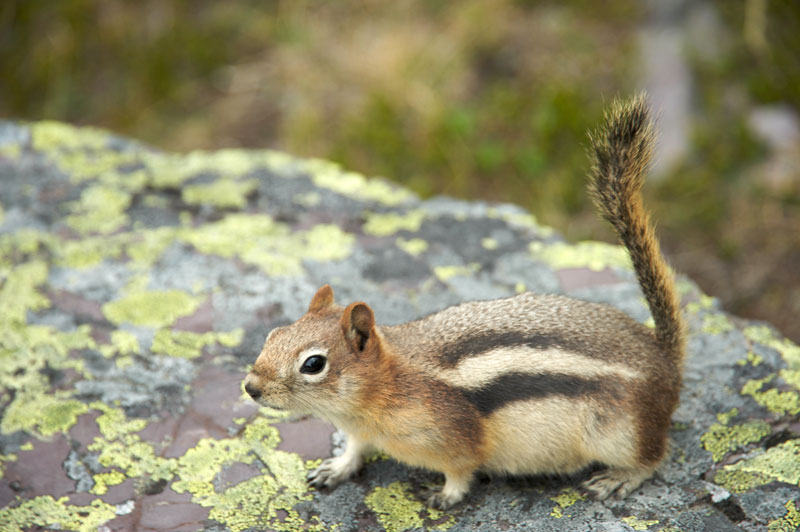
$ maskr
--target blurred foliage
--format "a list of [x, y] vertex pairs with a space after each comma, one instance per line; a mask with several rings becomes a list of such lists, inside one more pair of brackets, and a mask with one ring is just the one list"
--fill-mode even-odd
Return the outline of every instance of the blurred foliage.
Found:
[[[227, 146], [274, 147], [299, 155], [329, 158], [369, 175], [381, 175], [402, 182], [424, 196], [440, 194], [520, 203], [573, 239], [613, 237], [595, 215], [584, 192], [586, 131], [598, 123], [603, 108], [612, 97], [640, 90], [639, 49], [654, 1], [461, 0], [336, 1], [288, 0], [139, 0], [4, 0], [0, 10], [0, 117], [30, 119], [49, 118], [106, 127], [168, 149], [218, 148]], [[774, 185], [760, 176], [772, 153], [751, 130], [747, 114], [755, 105], [781, 103], [800, 110], [800, 5], [794, 0], [708, 0], [722, 27], [716, 53], [686, 48], [693, 81], [692, 136], [688, 159], [648, 186], [647, 193], [661, 223], [661, 236], [674, 264], [740, 314], [765, 317], [798, 339], [800, 326], [789, 318], [800, 310], [800, 231], [800, 174]]]

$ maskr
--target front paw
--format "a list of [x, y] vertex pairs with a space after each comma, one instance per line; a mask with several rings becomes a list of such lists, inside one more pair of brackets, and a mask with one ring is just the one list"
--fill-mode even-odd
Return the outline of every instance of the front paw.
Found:
[[463, 496], [447, 495], [439, 488], [424, 487], [419, 494], [425, 499], [427, 506], [441, 510], [447, 510], [462, 500]]
[[323, 488], [333, 488], [351, 476], [352, 472], [337, 458], [329, 458], [322, 462], [322, 464], [307, 475], [308, 484], [318, 489]]

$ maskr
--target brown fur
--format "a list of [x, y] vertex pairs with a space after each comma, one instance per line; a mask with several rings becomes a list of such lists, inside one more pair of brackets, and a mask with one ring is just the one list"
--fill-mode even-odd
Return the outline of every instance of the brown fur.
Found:
[[[356, 472], [368, 447], [378, 447], [403, 462], [443, 472], [447, 480], [442, 491], [430, 497], [429, 504], [443, 508], [458, 502], [466, 493], [475, 470], [506, 473], [570, 473], [597, 461], [610, 466], [585, 485], [602, 499], [613, 493], [625, 496], [651, 474], [666, 453], [670, 416], [677, 405], [684, 345], [684, 329], [671, 274], [662, 256], [639, 194], [652, 149], [652, 124], [642, 96], [625, 103], [615, 102], [606, 117], [606, 125], [592, 137], [594, 163], [590, 189], [601, 213], [612, 223], [632, 257], [634, 267], [657, 324], [654, 332], [613, 307], [558, 296], [526, 294], [500, 300], [463, 303], [413, 322], [391, 327], [376, 326], [373, 310], [363, 301], [339, 307], [329, 286], [322, 287], [313, 298], [305, 316], [292, 325], [273, 330], [246, 381], [245, 390], [262, 404], [316, 414], [332, 421], [349, 436], [345, 454], [326, 461], [308, 477], [314, 487], [334, 486]], [[326, 359], [323, 370], [304, 370], [312, 356]]]

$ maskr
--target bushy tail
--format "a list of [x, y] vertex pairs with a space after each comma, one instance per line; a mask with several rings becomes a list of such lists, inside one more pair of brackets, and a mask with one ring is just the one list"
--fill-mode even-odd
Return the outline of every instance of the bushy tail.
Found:
[[612, 224], [631, 257], [636, 274], [655, 321], [655, 335], [660, 344], [680, 363], [683, 357], [685, 342], [684, 323], [682, 319], [673, 276], [662, 254], [647, 212], [642, 202], [641, 189], [651, 161], [654, 143], [654, 128], [645, 95], [641, 94], [626, 101], [615, 100], [605, 114], [604, 124], [595, 132], [590, 134], [592, 165], [589, 188], [592, 197], [602, 216]]

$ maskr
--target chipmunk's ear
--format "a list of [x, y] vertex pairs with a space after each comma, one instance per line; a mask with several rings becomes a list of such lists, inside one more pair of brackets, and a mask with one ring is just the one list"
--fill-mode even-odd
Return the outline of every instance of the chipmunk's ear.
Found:
[[373, 311], [366, 303], [360, 302], [350, 304], [346, 307], [342, 317], [341, 324], [342, 329], [345, 339], [353, 352], [360, 354], [363, 353], [373, 345], [376, 338], [374, 315]]
[[319, 289], [310, 302], [307, 312], [318, 312], [326, 309], [334, 305], [334, 293], [330, 285], [326, 284]]

